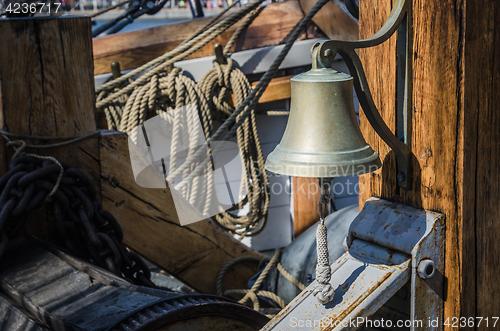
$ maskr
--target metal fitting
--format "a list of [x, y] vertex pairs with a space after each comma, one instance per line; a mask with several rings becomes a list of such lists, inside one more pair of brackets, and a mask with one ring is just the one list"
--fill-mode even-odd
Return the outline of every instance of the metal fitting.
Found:
[[420, 261], [417, 268], [417, 272], [420, 278], [424, 279], [428, 279], [433, 277], [435, 273], [435, 265], [433, 261], [429, 259], [425, 259]]

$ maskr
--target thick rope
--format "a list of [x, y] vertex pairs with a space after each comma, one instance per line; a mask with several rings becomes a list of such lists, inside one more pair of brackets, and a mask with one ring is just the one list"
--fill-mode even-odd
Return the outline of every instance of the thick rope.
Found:
[[[143, 124], [149, 111], [161, 114], [189, 105], [195, 107], [198, 113], [205, 114], [210, 113], [210, 108], [203, 92], [193, 80], [181, 74], [181, 68], [174, 68], [169, 74], [164, 72], [154, 76], [147, 84], [134, 91], [126, 103], [119, 126], [119, 130], [129, 133], [130, 137], [133, 141], [138, 137], [132, 135], [137, 133], [136, 127]], [[199, 118], [196, 113], [188, 112], [187, 127], [182, 127], [182, 119], [179, 112], [173, 112], [173, 118], [165, 117], [173, 121], [172, 128], [171, 156], [169, 166], [170, 171], [177, 168], [179, 161], [176, 156], [181, 137], [188, 137], [189, 157], [196, 151], [196, 147], [202, 145], [205, 141], [199, 141], [199, 136], [197, 131]], [[189, 202], [206, 215], [212, 202], [213, 184], [213, 175], [207, 165], [205, 169], [205, 182], [196, 177], [188, 186], [182, 188], [181, 193]], [[206, 140], [212, 128], [211, 118], [204, 116], [202, 123]], [[186, 177], [190, 171], [189, 167], [181, 175], [181, 179]], [[181, 130], [186, 130], [188, 135], [181, 135]]]
[[[238, 301], [239, 303], [244, 304], [253, 297], [257, 295], [256, 291], [261, 287], [262, 283], [274, 264], [276, 263], [278, 259], [280, 254], [280, 250], [278, 249], [277, 248], [273, 256], [270, 261], [266, 266], [253, 285], [250, 290], [238, 290], [241, 291], [245, 291], [245, 294], [243, 298]], [[257, 302], [257, 306], [254, 302], [254, 309], [256, 310], [260, 309]]]
[[288, 111], [267, 111], [267, 116], [289, 116], [290, 112]]
[[201, 27], [197, 30], [189, 37], [184, 41], [180, 44], [188, 43], [187, 42], [191, 40], [210, 27], [221, 17], [225, 14], [237, 4], [242, 0], [237, 0], [235, 1], [234, 1], [227, 7], [214, 17], [206, 24]]
[[220, 271], [217, 278], [216, 282], [216, 286], [217, 294], [220, 296], [224, 295], [223, 294], [222, 289], [222, 285], [223, 279], [228, 270], [235, 265], [240, 263], [249, 262], [255, 262], [260, 263], [261, 261], [262, 260], [255, 257], [249, 256], [243, 256], [234, 259], [226, 264]]
[[228, 296], [243, 295], [243, 298], [239, 300], [239, 303], [246, 304], [249, 300], [252, 301], [254, 311], [255, 310], [260, 310], [260, 305], [258, 299], [259, 296], [268, 298], [274, 301], [283, 309], [287, 304], [276, 294], [269, 291], [259, 290], [264, 280], [267, 276], [274, 265], [276, 265], [277, 269], [282, 275], [286, 279], [296, 286], [301, 290], [303, 290], [307, 287], [286, 271], [282, 265], [278, 261], [280, 254], [280, 250], [276, 248], [274, 255], [259, 276], [256, 281], [250, 289], [236, 289], [226, 290], [223, 294], [222, 289], [222, 283], [224, 276], [229, 269], [238, 263], [247, 262], [256, 262], [261, 261], [254, 257], [240, 257], [233, 260], [226, 264], [221, 270], [218, 275], [216, 284], [217, 294], [221, 296], [223, 295]]
[[306, 289], [306, 286], [303, 284], [289, 273], [281, 264], [282, 263], [278, 263], [277, 266], [277, 270], [281, 273], [283, 277], [289, 281], [298, 288], [302, 291]]
[[[221, 213], [215, 216], [216, 221], [229, 232], [240, 235], [240, 240], [246, 236], [255, 236], [263, 230], [266, 224], [270, 202], [269, 181], [264, 165], [265, 163], [257, 130], [254, 110], [237, 132], [237, 139], [243, 162], [240, 192], [242, 197], [246, 188], [246, 198], [241, 200], [232, 210], [242, 209], [245, 203], [249, 203], [249, 212], [243, 216], [236, 216], [232, 213], [221, 209]], [[251, 86], [244, 74], [234, 66], [232, 59], [228, 58], [226, 66], [214, 61], [214, 67], [203, 76], [198, 85], [205, 95], [210, 104], [211, 111], [202, 114], [202, 118], [209, 118], [209, 121], [203, 120], [203, 122], [212, 122], [211, 117], [214, 113], [224, 120], [234, 112], [234, 107], [227, 102], [232, 92], [237, 106], [247, 97], [251, 90]]]
[[[212, 134], [212, 110], [221, 113], [222, 118], [229, 116], [235, 109], [226, 100], [232, 91], [236, 98], [236, 104], [240, 104], [251, 91], [251, 86], [243, 73], [234, 66], [230, 58], [227, 65], [214, 64], [214, 69], [208, 72], [197, 85], [189, 78], [181, 74], [181, 69], [175, 68], [168, 74], [164, 71], [155, 75], [144, 85], [137, 87], [127, 100], [124, 94], [114, 102], [103, 106], [110, 129], [117, 129], [128, 133], [134, 142], [137, 137], [132, 136], [138, 133], [136, 127], [145, 121], [148, 111], [155, 110], [157, 114], [193, 103], [199, 111], [206, 139]], [[255, 235], [261, 232], [266, 224], [270, 201], [269, 192], [269, 182], [264, 166], [264, 160], [256, 127], [254, 113], [238, 130], [238, 142], [241, 147], [244, 166], [240, 196], [244, 195], [244, 189], [248, 191], [245, 198], [239, 201], [238, 205], [229, 212], [220, 207], [220, 214], [213, 217], [221, 226], [230, 232], [240, 235], [240, 240], [245, 236]], [[210, 206], [213, 181], [212, 175], [208, 175], [206, 183], [201, 183], [201, 177], [193, 177], [188, 186], [179, 189], [192, 205], [201, 206], [202, 193], [209, 192], [202, 210], [207, 212]], [[180, 133], [180, 126], [174, 125], [169, 172], [175, 171], [179, 166], [175, 154]], [[239, 35], [254, 19], [258, 11], [253, 9], [246, 17], [233, 34], [227, 46], [230, 48]], [[180, 174], [184, 179], [199, 164], [191, 164], [176, 175], [166, 179], [172, 182]], [[188, 157], [192, 156], [201, 143], [194, 142], [191, 138], [196, 137], [196, 132], [190, 132], [190, 144], [192, 143]], [[245, 202], [249, 204], [250, 212], [243, 216], [235, 216], [236, 209], [243, 209]], [[109, 94], [102, 90], [97, 97], [98, 101], [103, 100]], [[204, 171], [207, 175], [210, 164], [206, 164]]]
[[226, 56], [227, 55], [232, 47], [239, 37], [243, 30], [247, 28], [258, 15], [262, 9], [263, 8], [256, 8], [256, 9], [252, 11], [247, 14], [242, 22], [235, 31], [225, 46], [223, 52]]
[[[254, 109], [256, 104], [296, 39], [316, 12], [328, 1], [320, 0], [295, 28], [290, 38], [276, 60], [255, 88], [243, 99], [236, 100], [237, 108], [234, 112], [225, 100], [229, 84], [233, 91], [240, 91], [250, 90], [250, 84], [246, 85], [239, 80], [232, 81], [231, 66], [227, 67], [227, 72], [218, 67], [217, 80], [220, 90], [217, 98], [210, 99], [220, 111], [228, 115], [227, 119], [212, 136], [208, 113], [205, 109], [199, 109], [202, 116], [202, 121], [209, 144], [215, 140], [236, 121], [225, 137], [225, 141], [236, 134], [239, 142], [244, 141], [246, 136], [252, 138], [250, 142], [254, 144], [258, 139], [255, 122]], [[99, 101], [97, 107], [121, 96], [133, 90], [124, 108], [118, 128], [123, 131], [130, 132], [145, 120], [147, 108], [151, 108], [157, 98], [157, 92], [158, 80], [164, 77], [166, 68], [176, 61], [192, 53], [196, 47], [203, 47], [203, 42], [193, 47], [189, 47], [205, 36], [219, 28], [223, 29], [225, 24], [231, 19], [236, 21], [246, 14], [244, 22], [235, 32], [236, 37], [242, 31], [241, 27], [249, 24], [257, 11], [253, 12], [258, 6], [259, 0], [246, 7], [247, 11], [240, 11], [215, 25], [191, 41], [181, 45], [175, 50], [126, 75], [120, 77], [102, 86], [100, 91], [121, 83], [145, 67], [159, 63], [166, 59], [170, 59], [146, 73], [134, 82]], [[265, 199], [264, 204], [259, 204], [257, 199], [250, 199], [250, 213], [243, 218], [236, 218], [222, 209], [217, 221], [224, 227], [241, 235], [240, 239], [246, 235], [256, 235], [262, 230], [267, 218], [267, 212], [269, 205], [269, 200]], [[183, 164], [177, 167], [171, 165], [167, 181], [171, 182], [181, 174], [182, 181], [174, 187], [185, 194], [188, 186], [196, 182], [196, 178], [210, 166], [210, 157], [206, 157], [206, 152], [205, 148], [199, 148], [195, 153], [191, 153]], [[250, 179], [258, 175], [255, 167], [246, 167], [249, 172], [247, 179], [247, 187], [251, 187], [254, 197], [259, 197], [258, 187], [253, 180], [250, 186]], [[259, 143], [257, 147], [257, 153], [251, 153], [245, 143], [243, 151], [246, 156], [256, 155], [257, 161], [263, 165], [264, 161]], [[264, 174], [264, 184], [267, 189], [269, 184], [263, 168], [260, 175]], [[205, 92], [212, 96], [213, 87], [211, 83], [210, 92], [205, 87]], [[110, 111], [109, 118], [119, 113]], [[203, 162], [192, 162], [196, 159], [201, 159], [205, 157]], [[188, 50], [176, 56], [171, 56], [184, 50]], [[215, 37], [211, 34], [204, 42]], [[235, 97], [245, 94], [236, 92]], [[243, 123], [251, 123], [252, 128]], [[226, 52], [231, 45], [226, 45]], [[263, 213], [258, 212], [263, 208]], [[232, 37], [233, 42], [237, 39]], [[253, 136], [249, 133], [254, 131]], [[242, 207], [240, 202], [238, 208]], [[259, 214], [264, 215], [263, 219]]]

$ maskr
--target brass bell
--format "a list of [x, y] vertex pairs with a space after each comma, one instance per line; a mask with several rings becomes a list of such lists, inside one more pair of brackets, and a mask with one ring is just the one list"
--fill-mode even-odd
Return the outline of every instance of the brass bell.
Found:
[[378, 154], [367, 144], [362, 135], [356, 117], [353, 101], [353, 79], [350, 75], [338, 72], [330, 68], [316, 68], [291, 78], [291, 106], [289, 118], [284, 135], [280, 143], [268, 157], [265, 165], [266, 169], [272, 172], [291, 176], [327, 178], [357, 175], [370, 172], [379, 168], [381, 164]]

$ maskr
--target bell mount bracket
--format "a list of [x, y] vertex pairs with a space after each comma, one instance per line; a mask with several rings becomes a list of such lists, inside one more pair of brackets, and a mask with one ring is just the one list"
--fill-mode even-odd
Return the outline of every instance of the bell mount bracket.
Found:
[[[401, 24], [411, 22], [410, 15], [411, 15], [410, 4], [409, 0], [396, 0], [387, 20], [380, 30], [370, 37], [362, 40], [350, 41], [330, 40], [316, 43], [311, 50], [312, 55], [313, 67], [330, 67], [337, 53], [343, 58], [353, 78], [355, 90], [360, 104], [368, 121], [377, 133], [395, 153], [397, 165], [397, 180], [399, 187], [409, 190], [412, 182], [410, 157], [411, 153], [409, 145], [399, 140], [386, 124], [382, 118], [373, 100], [361, 61], [355, 50], [376, 46], [386, 41], [397, 31]], [[405, 56], [406, 60], [404, 72], [404, 97], [403, 112], [407, 114], [411, 107], [411, 70], [411, 50], [411, 35], [407, 25], [404, 30], [406, 43]], [[405, 126], [408, 133], [410, 126], [407, 122]], [[407, 121], [412, 117], [407, 116]]]

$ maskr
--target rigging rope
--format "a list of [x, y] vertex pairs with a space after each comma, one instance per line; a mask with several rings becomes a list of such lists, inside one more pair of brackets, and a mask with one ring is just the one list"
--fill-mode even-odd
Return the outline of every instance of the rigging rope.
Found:
[[92, 14], [88, 15], [88, 17], [93, 18], [105, 13], [111, 10], [116, 8], [121, 7], [131, 2], [133, 0], [126, 0], [122, 2], [120, 2], [116, 4], [100, 10]]
[[128, 85], [113, 93], [96, 103], [96, 108], [100, 109], [106, 104], [113, 101], [123, 94], [129, 93], [140, 86], [144, 85], [153, 76], [165, 71], [171, 65], [195, 52], [214, 39], [250, 12], [259, 6], [265, 0], [256, 0], [212, 26], [197, 36], [187, 42], [180, 45], [173, 50], [124, 75], [104, 84], [96, 89], [96, 92], [99, 93], [104, 90], [108, 90], [120, 85], [128, 79], [149, 69], [150, 69], [136, 80]]
[[272, 292], [263, 290], [259, 290], [264, 280], [275, 265], [277, 269], [282, 275], [286, 279], [296, 286], [301, 290], [303, 290], [307, 287], [286, 271], [278, 260], [280, 256], [280, 250], [276, 249], [273, 256], [250, 289], [236, 289], [226, 290], [223, 294], [222, 287], [222, 283], [224, 276], [230, 268], [237, 264], [245, 262], [263, 262], [255, 257], [250, 257], [246, 256], [237, 258], [226, 264], [221, 270], [218, 275], [216, 283], [217, 294], [220, 296], [224, 295], [226, 296], [245, 295], [238, 302], [245, 305], [250, 299], [252, 301], [254, 310], [260, 310], [260, 305], [258, 299], [259, 296], [268, 298], [274, 301], [283, 309], [287, 304], [276, 294]]
[[[263, 163], [265, 163], [257, 130], [255, 111], [251, 109], [251, 114], [237, 130], [237, 139], [243, 162], [243, 170], [239, 197], [243, 196], [246, 188], [247, 193], [246, 198], [240, 201], [236, 207], [241, 210], [248, 201], [249, 210], [245, 216], [237, 216], [222, 209], [220, 214], [215, 216], [216, 221], [229, 232], [240, 235], [240, 240], [245, 236], [254, 236], [260, 233], [266, 225], [270, 201], [269, 180]], [[235, 106], [241, 104], [251, 91], [251, 86], [243, 72], [235, 67], [233, 60], [228, 57], [227, 64], [220, 64], [214, 60], [214, 67], [203, 76], [198, 84], [210, 103], [211, 108], [226, 118], [234, 112], [234, 108], [227, 102], [232, 92], [235, 98]], [[201, 114], [210, 118], [210, 112]], [[247, 17], [253, 18], [253, 14]]]

